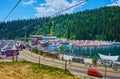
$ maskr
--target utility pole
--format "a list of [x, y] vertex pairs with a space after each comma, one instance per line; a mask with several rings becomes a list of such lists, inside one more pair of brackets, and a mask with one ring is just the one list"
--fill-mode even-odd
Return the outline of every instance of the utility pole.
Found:
[[23, 28], [24, 34], [24, 41], [26, 39], [27, 31], [26, 33], [27, 29], [25, 25]]
[[24, 29], [25, 33], [24, 37], [26, 40], [26, 26], [24, 26]]
[[105, 75], [104, 79], [106, 79], [107, 67], [106, 65], [105, 67]]

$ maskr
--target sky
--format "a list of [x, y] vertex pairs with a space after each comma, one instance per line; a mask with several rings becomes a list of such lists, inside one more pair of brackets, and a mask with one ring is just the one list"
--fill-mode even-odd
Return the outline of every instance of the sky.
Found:
[[[11, 20], [24, 19], [28, 19], [32, 18], [41, 17], [50, 16], [60, 11], [70, 7], [81, 2], [81, 1], [85, 1], [83, 0], [22, 0], [20, 3], [10, 15], [6, 20], [7, 21]], [[89, 0], [85, 2], [78, 6], [72, 8], [68, 10], [61, 13], [62, 14], [68, 14], [73, 13], [90, 9], [98, 8], [106, 6], [120, 6], [120, 0]], [[0, 0], [0, 21], [1, 23], [6, 16], [7, 16], [10, 11], [15, 5], [19, 0]]]

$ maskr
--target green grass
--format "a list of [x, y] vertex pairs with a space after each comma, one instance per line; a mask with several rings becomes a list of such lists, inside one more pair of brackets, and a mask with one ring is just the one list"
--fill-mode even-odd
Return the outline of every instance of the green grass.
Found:
[[41, 64], [40, 63], [40, 67], [39, 65], [35, 63], [28, 62], [25, 60], [24, 60], [17, 62], [12, 62], [14, 63], [10, 62], [0, 62], [0, 79], [2, 78], [7, 79], [79, 79], [73, 75], [69, 72], [67, 70], [66, 75], [64, 69], [62, 69], [58, 68], [45, 65]]
[[33, 64], [33, 68], [32, 66], [34, 72], [37, 73], [45, 71], [51, 72], [49, 73], [52, 74], [56, 73], [54, 74], [59, 73], [57, 74], [61, 73], [61, 75], [63, 75], [74, 76], [68, 71], [67, 70], [65, 75], [65, 71], [66, 70], [55, 67], [48, 66], [41, 64], [39, 67], [38, 64]]

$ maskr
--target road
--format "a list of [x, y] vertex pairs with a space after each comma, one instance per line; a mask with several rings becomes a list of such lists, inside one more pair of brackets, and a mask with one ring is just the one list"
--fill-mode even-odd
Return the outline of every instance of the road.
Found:
[[[31, 52], [27, 50], [22, 50], [24, 51], [20, 51], [20, 53], [19, 58], [22, 59], [26, 59], [28, 61], [32, 62], [39, 63], [39, 56], [40, 58], [40, 63], [43, 64], [56, 67], [60, 68], [65, 69], [65, 63], [64, 65], [65, 61], [51, 58], [47, 57], [45, 57], [32, 53]], [[99, 78], [88, 76], [86, 73], [86, 72], [89, 67], [87, 67], [83, 64], [70, 62], [71, 63], [67, 63], [67, 69], [73, 74], [78, 76], [79, 77], [84, 77], [86, 79], [97, 79]], [[107, 75], [107, 79], [120, 79], [120, 71], [114, 71], [110, 68], [108, 68]], [[97, 71], [98, 70], [102, 73], [104, 74], [104, 69], [99, 67], [98, 67]]]
[[[37, 54], [31, 53], [31, 52], [27, 50], [22, 50], [24, 51], [20, 51], [20, 53], [18, 57], [20, 58], [18, 59], [24, 59], [31, 62], [38, 63], [39, 63], [39, 56], [40, 58], [40, 63], [43, 64], [56, 67], [60, 68], [65, 69], [65, 61], [51, 58], [43, 56], [41, 56]], [[97, 79], [99, 78], [88, 76], [86, 73], [86, 72], [89, 67], [84, 65], [85, 64], [83, 64], [72, 62], [68, 63], [70, 62], [67, 62], [67, 69], [73, 74], [79, 77], [86, 79]], [[107, 79], [120, 79], [120, 70], [116, 71], [112, 71], [114, 70], [110, 68], [107, 68]], [[11, 63], [12, 59], [11, 57], [7, 58], [5, 57], [7, 56], [0, 55], [0, 59], [1, 57], [0, 62], [4, 61], [2, 62], [8, 61], [6, 62], [10, 61]], [[99, 71], [103, 74], [104, 74], [104, 67], [103, 67], [98, 66], [94, 68]], [[14, 45], [12, 49], [15, 49]]]

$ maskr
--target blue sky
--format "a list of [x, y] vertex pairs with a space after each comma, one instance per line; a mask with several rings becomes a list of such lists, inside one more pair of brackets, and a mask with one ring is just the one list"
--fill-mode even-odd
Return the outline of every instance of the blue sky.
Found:
[[[10, 20], [23, 19], [27, 19], [31, 18], [40, 17], [49, 16], [64, 9], [76, 4], [84, 0], [22, 0], [20, 4], [17, 7], [6, 20], [6, 21]], [[63, 14], [68, 13], [68, 14], [76, 12], [81, 11], [88, 9], [100, 8], [101, 7], [107, 6], [116, 5], [120, 6], [120, 0], [88, 0], [88, 1], [81, 5], [73, 8], [62, 13]], [[9, 12], [18, 1], [19, 0], [0, 0], [0, 22], [3, 21], [3, 20], [7, 15]]]

